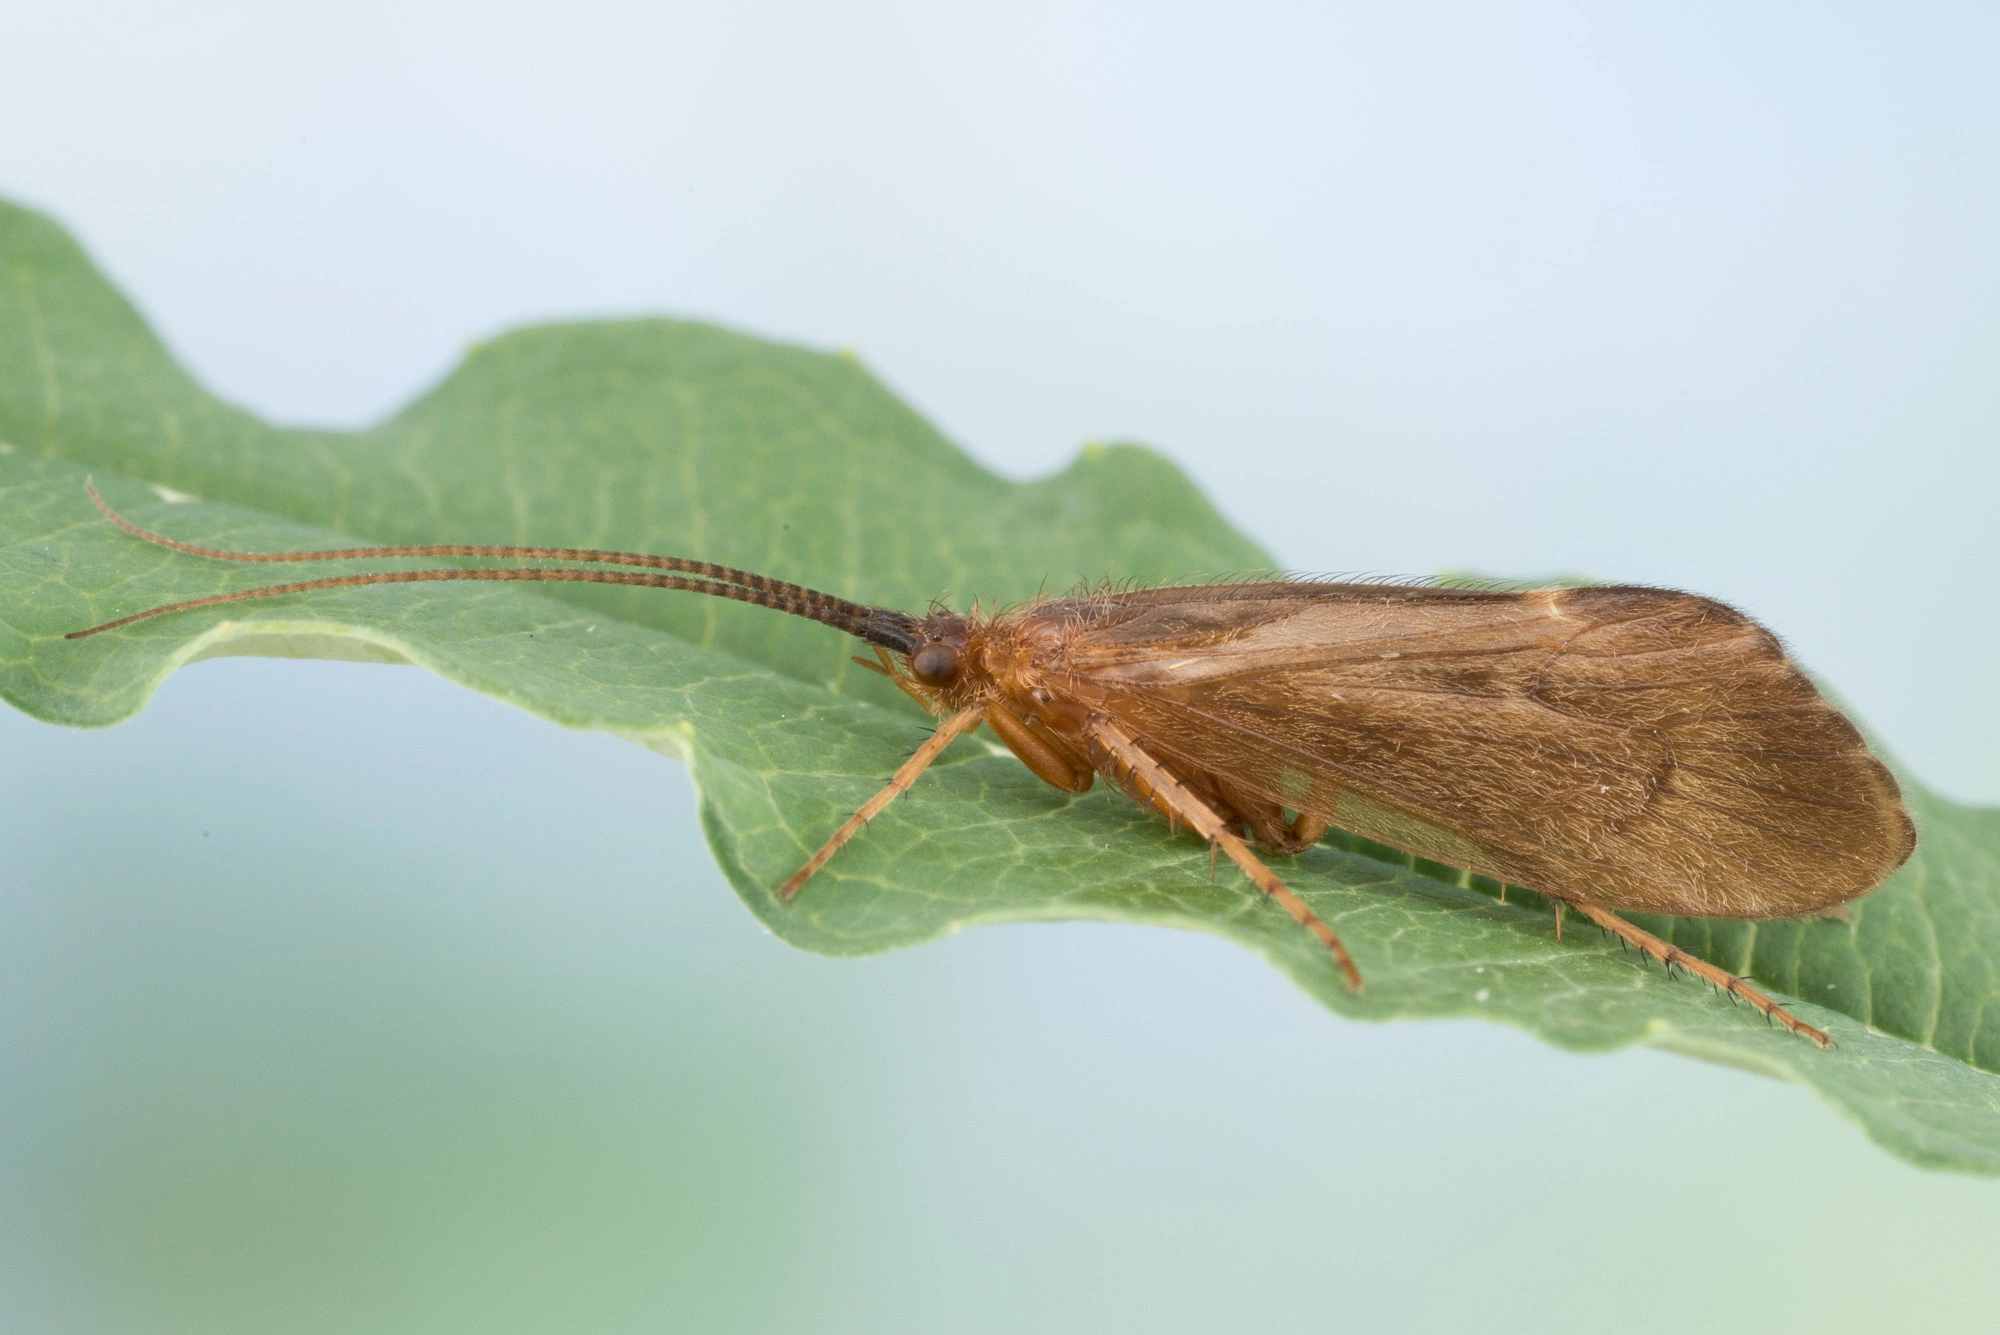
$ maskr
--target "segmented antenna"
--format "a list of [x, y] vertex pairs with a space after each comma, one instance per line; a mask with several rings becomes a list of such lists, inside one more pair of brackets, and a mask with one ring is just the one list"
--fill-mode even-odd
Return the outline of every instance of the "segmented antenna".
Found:
[[167, 603], [68, 634], [65, 638], [79, 639], [156, 617], [205, 607], [320, 590], [364, 585], [464, 580], [614, 584], [695, 592], [762, 606], [825, 624], [885, 648], [908, 654], [917, 643], [915, 618], [894, 609], [872, 607], [767, 576], [693, 559], [599, 549], [457, 544], [366, 547], [278, 553], [245, 552], [181, 542], [137, 525], [111, 507], [87, 478], [86, 491], [95, 505], [122, 531], [152, 544], [207, 559], [267, 563], [394, 558], [471, 557], [631, 566], [672, 573], [543, 567], [455, 568], [367, 573], [300, 581]]

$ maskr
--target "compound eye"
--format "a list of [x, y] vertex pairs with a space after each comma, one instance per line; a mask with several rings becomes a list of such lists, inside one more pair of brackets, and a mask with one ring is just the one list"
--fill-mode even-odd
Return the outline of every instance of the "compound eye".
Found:
[[961, 669], [961, 656], [958, 650], [949, 644], [934, 641], [921, 646], [911, 656], [909, 662], [911, 674], [920, 682], [931, 687], [949, 686], [959, 676]]

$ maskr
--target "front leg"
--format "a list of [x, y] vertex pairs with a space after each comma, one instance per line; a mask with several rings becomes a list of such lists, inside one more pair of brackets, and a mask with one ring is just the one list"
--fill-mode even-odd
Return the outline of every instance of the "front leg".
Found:
[[986, 723], [1021, 762], [1035, 775], [1059, 790], [1074, 793], [1087, 792], [1093, 785], [1096, 771], [1087, 758], [1049, 729], [1032, 724], [1014, 713], [1000, 700], [987, 704], [984, 716]]
[[955, 738], [977, 728], [981, 720], [982, 708], [976, 705], [947, 718], [937, 729], [895, 773], [887, 785], [844, 822], [815, 854], [777, 889], [781, 900], [790, 901], [807, 880], [826, 864], [866, 823], [912, 786], [921, 774]]

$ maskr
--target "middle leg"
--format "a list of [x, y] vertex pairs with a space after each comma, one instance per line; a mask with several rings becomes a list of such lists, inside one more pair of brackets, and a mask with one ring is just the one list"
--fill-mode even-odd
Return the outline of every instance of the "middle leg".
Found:
[[1350, 990], [1358, 992], [1363, 988], [1361, 976], [1339, 937], [1258, 858], [1240, 836], [1230, 831], [1221, 817], [1123, 731], [1107, 720], [1097, 719], [1088, 726], [1087, 734], [1125, 774], [1130, 791], [1141, 791], [1154, 807], [1220, 847], [1263, 893], [1278, 903], [1331, 950]]

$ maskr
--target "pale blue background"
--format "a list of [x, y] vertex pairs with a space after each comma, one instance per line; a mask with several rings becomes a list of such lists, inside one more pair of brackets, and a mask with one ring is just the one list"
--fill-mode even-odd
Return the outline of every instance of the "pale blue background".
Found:
[[[391, 411], [497, 328], [576, 314], [670, 311], [858, 352], [974, 455], [1016, 477], [1059, 467], [1085, 438], [1138, 437], [1169, 453], [1284, 562], [1307, 570], [1576, 572], [1702, 588], [1766, 617], [1922, 777], [1960, 798], [2000, 801], [1993, 442], [2000, 423], [2000, 20], [1988, 5], [1039, 7], [204, 5], [14, 4], [4, 11], [0, 191], [64, 219], [210, 386], [281, 421], [360, 425]], [[795, 954], [759, 932], [700, 852], [685, 775], [636, 747], [561, 731], [399, 668], [223, 661], [183, 672], [136, 723], [83, 735], [0, 714], [0, 1321], [30, 1330], [1119, 1329], [1898, 1327], [1990, 1318], [2000, 1183], [1928, 1176], [1885, 1157], [1801, 1091], [1649, 1053], [1575, 1059], [1485, 1025], [1363, 1028], [1331, 1018], [1229, 947], [1167, 932], [1080, 926], [990, 930], [885, 960], [841, 964]]]

